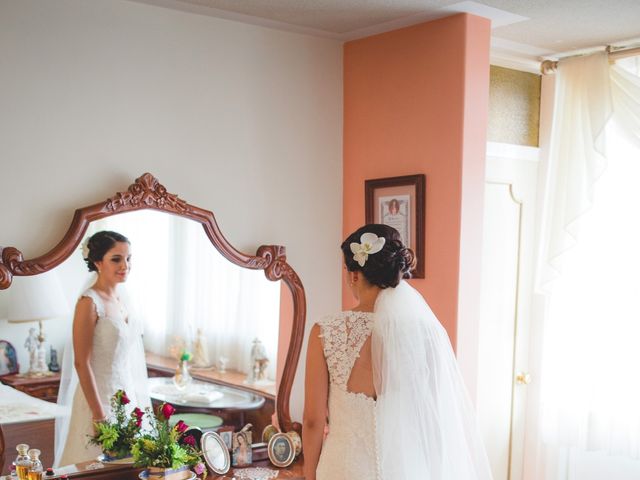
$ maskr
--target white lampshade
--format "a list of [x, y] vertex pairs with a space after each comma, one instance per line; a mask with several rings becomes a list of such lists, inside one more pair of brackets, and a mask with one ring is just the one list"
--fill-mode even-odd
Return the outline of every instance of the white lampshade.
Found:
[[9, 322], [17, 323], [46, 320], [63, 316], [69, 312], [69, 307], [61, 287], [57, 274], [52, 271], [32, 276], [14, 277], [12, 284], [8, 290], [8, 312], [7, 317]]

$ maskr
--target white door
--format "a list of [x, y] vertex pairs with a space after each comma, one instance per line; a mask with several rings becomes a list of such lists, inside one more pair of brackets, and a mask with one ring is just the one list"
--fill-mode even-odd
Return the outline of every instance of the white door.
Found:
[[483, 240], [481, 310], [479, 330], [477, 409], [479, 422], [495, 480], [523, 480], [523, 470], [527, 396], [531, 383], [536, 381], [535, 373], [529, 369], [530, 313], [534, 265], [533, 248], [535, 233], [535, 210], [538, 161], [538, 148], [489, 143], [487, 151]]

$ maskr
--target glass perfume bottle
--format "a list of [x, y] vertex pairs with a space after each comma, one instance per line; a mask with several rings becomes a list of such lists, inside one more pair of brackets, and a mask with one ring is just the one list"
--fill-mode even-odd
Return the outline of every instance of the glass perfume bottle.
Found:
[[28, 453], [30, 461], [30, 466], [28, 472], [28, 480], [42, 480], [44, 473], [44, 469], [42, 464], [39, 458], [41, 453], [41, 451], [37, 449], [29, 449]]
[[14, 462], [15, 467], [18, 480], [28, 480], [28, 471], [31, 464], [30, 460], [28, 455], [29, 445], [25, 444], [18, 444], [16, 447], [18, 454]]

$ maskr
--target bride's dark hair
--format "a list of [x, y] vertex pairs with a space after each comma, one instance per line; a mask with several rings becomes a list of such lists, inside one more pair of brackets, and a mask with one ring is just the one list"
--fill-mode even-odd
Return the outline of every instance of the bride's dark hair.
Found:
[[[341, 246], [347, 271], [361, 271], [370, 283], [381, 288], [396, 287], [402, 278], [410, 278], [410, 273], [415, 267], [415, 256], [412, 250], [403, 245], [399, 232], [390, 226], [382, 224], [367, 224], [354, 232], [345, 239]], [[370, 255], [362, 267], [354, 259], [354, 255], [350, 247], [351, 243], [361, 243], [360, 237], [365, 233], [371, 233], [386, 239], [382, 249], [378, 252]]]
[[90, 237], [87, 244], [89, 255], [84, 259], [90, 272], [94, 271], [98, 271], [97, 267], [94, 262], [101, 261], [106, 253], [118, 242], [125, 242], [130, 244], [129, 240], [123, 235], [119, 233], [111, 231], [99, 231]]

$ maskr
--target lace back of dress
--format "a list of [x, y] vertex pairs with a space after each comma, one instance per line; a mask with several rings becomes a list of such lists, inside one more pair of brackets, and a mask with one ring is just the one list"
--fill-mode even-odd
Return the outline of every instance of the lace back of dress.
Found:
[[362, 350], [365, 343], [371, 334], [373, 323], [372, 314], [365, 312], [344, 312], [344, 313], [321, 323], [321, 336], [323, 340], [323, 346], [329, 372], [331, 384], [346, 390], [355, 364]]

